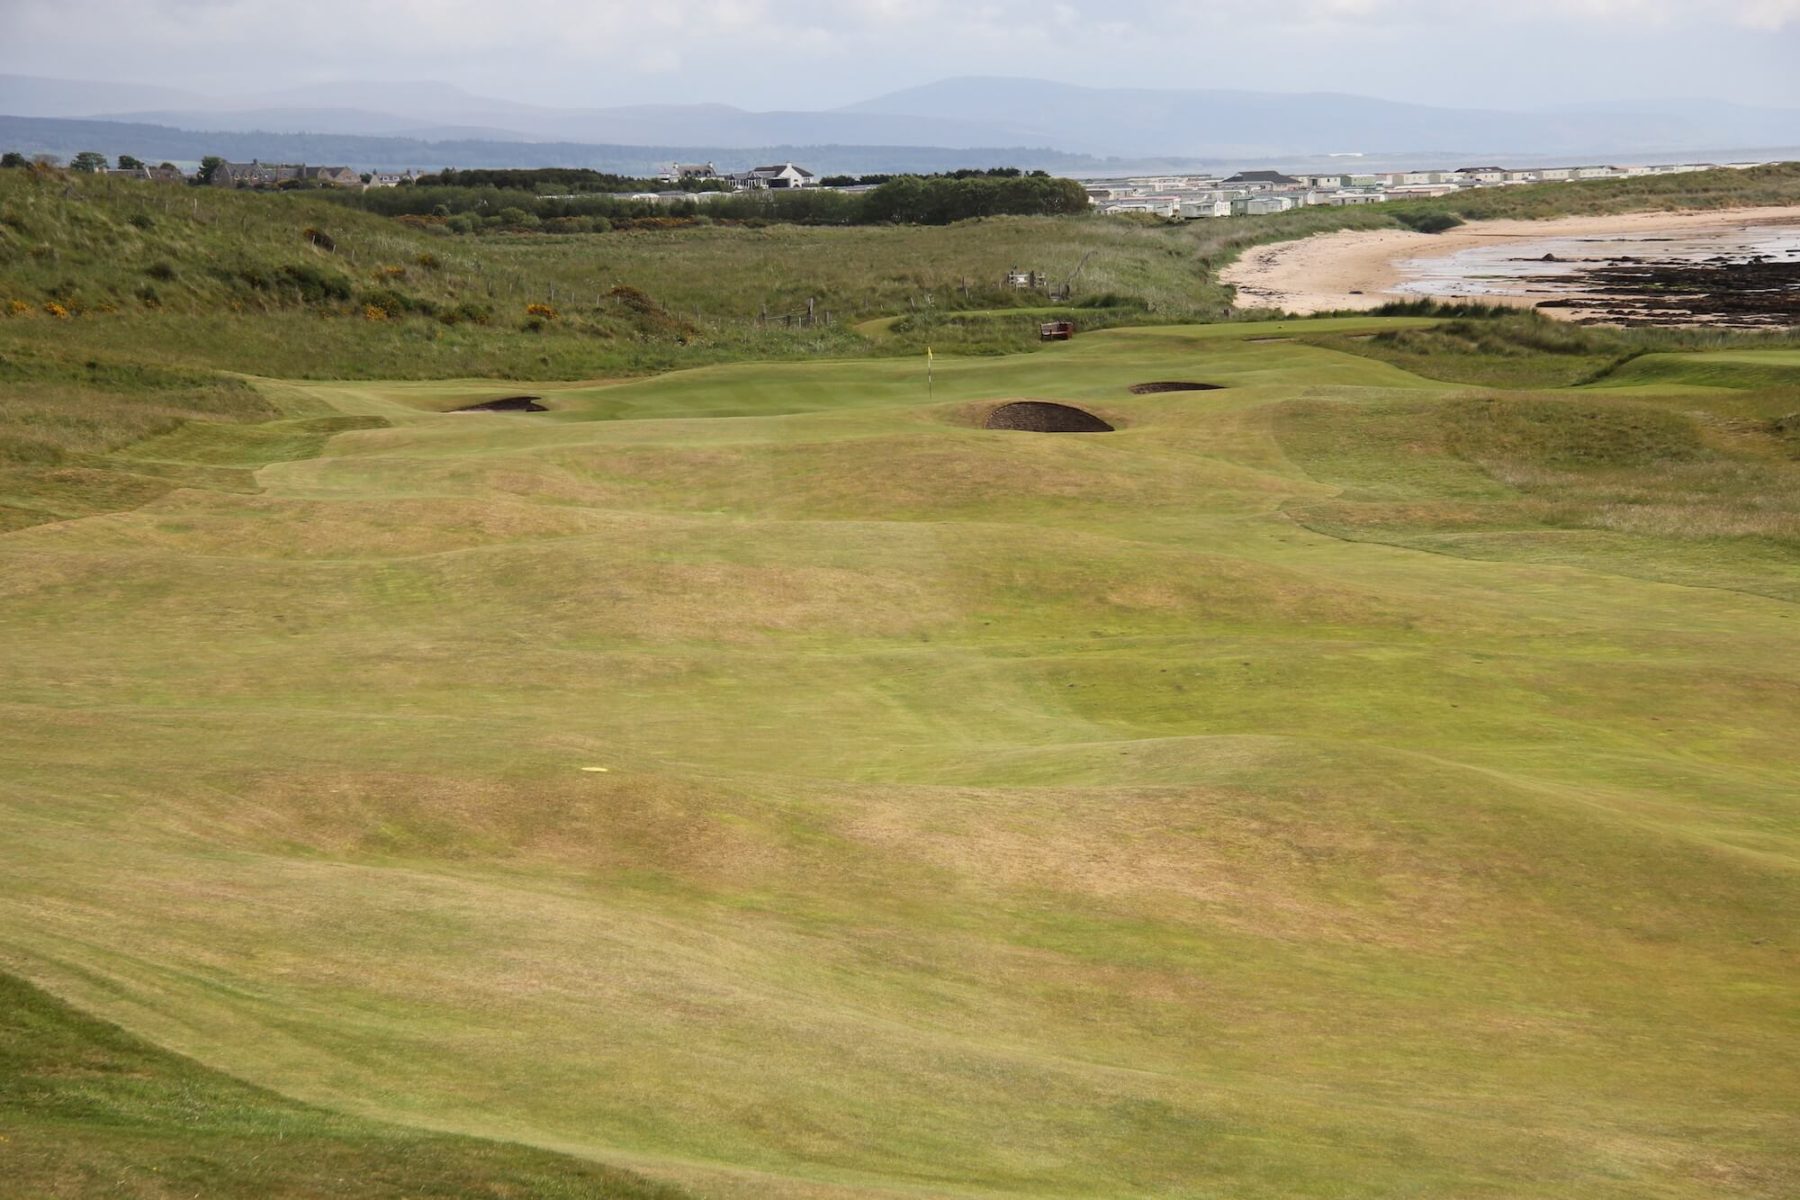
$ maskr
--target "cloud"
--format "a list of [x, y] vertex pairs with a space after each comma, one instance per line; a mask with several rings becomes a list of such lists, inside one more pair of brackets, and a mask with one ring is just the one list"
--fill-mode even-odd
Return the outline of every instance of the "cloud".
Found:
[[1735, 18], [1739, 23], [1754, 29], [1771, 30], [1781, 29], [1790, 25], [1800, 25], [1800, 0], [1742, 0], [1736, 6]]
[[[839, 0], [536, 0], [526, 7], [477, 0], [117, 0], [0, 0], [0, 70], [169, 83], [202, 91], [246, 91], [328, 79], [441, 79], [549, 104], [722, 100], [751, 107], [822, 107], [954, 74], [1023, 75], [1110, 86], [1148, 85], [1369, 92], [1428, 102], [1532, 103], [1648, 92], [1678, 73], [1685, 93], [1800, 101], [1791, 63], [1799, 52], [1800, 0], [1507, 0], [1500, 4], [1445, 4], [1443, 0]], [[1491, 72], [1470, 74], [1469, 63], [1493, 63]]]

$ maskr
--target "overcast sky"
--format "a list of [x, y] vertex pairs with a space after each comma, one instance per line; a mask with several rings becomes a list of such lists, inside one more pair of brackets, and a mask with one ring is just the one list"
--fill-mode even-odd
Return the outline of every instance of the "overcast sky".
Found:
[[1023, 75], [1100, 86], [1225, 87], [1280, 91], [1339, 91], [1440, 104], [1517, 108], [1571, 101], [1693, 96], [1800, 107], [1800, 0], [919, 0], [199, 0], [0, 0], [0, 72], [166, 84], [214, 94], [350, 79], [445, 80], [478, 92], [557, 106], [710, 101], [756, 109], [829, 107], [956, 74]]

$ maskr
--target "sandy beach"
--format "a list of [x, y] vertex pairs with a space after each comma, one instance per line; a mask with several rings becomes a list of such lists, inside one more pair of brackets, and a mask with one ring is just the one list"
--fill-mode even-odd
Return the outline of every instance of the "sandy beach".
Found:
[[[1469, 250], [1517, 245], [1520, 257], [1535, 257], [1530, 248], [1557, 239], [1661, 239], [1735, 232], [1762, 227], [1800, 226], [1800, 205], [1682, 212], [1648, 212], [1592, 217], [1475, 222], [1436, 235], [1403, 230], [1343, 231], [1255, 248], [1223, 270], [1221, 278], [1236, 288], [1238, 306], [1277, 308], [1298, 314], [1374, 308], [1390, 302], [1432, 294], [1453, 295], [1430, 284], [1431, 265]], [[1543, 296], [1497, 290], [1481, 295], [1483, 302], [1533, 305]]]

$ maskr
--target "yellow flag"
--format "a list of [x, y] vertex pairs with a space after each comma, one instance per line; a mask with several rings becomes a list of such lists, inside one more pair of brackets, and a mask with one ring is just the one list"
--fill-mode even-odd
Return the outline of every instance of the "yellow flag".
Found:
[[934, 360], [934, 356], [931, 348], [928, 345], [927, 349], [927, 353], [928, 361]]

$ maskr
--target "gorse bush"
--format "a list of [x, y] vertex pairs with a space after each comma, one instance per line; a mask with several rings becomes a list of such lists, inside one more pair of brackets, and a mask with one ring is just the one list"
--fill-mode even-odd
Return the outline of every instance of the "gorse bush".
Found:
[[387, 318], [399, 318], [412, 313], [432, 315], [437, 307], [429, 300], [408, 294], [392, 288], [374, 288], [362, 292], [358, 298], [366, 313], [369, 308], [380, 310]]
[[313, 304], [348, 301], [352, 293], [350, 280], [341, 274], [304, 263], [287, 263], [272, 268], [260, 266], [246, 266], [239, 269], [236, 278], [253, 290], [277, 294], [302, 303]]

